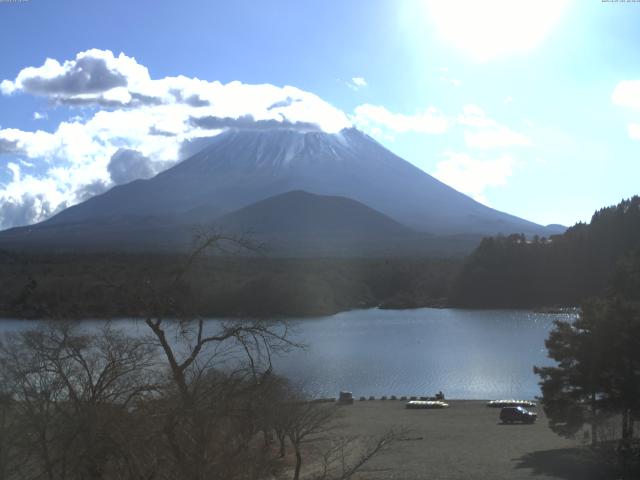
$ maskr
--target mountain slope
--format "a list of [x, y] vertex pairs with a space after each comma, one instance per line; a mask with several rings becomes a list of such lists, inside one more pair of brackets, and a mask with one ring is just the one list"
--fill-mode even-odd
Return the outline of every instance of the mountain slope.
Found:
[[251, 237], [264, 242], [269, 251], [287, 255], [303, 255], [311, 253], [333, 255], [337, 254], [359, 256], [365, 253], [398, 255], [398, 249], [424, 250], [419, 243], [429, 235], [416, 232], [384, 215], [354, 200], [343, 197], [317, 195], [302, 191], [291, 191], [258, 202], [221, 217], [214, 222], [221, 230], [236, 233], [248, 232]]
[[166, 214], [157, 216], [149, 215], [114, 215], [107, 217], [97, 217], [91, 220], [59, 223], [45, 222], [30, 226], [13, 228], [0, 233], [0, 248], [19, 251], [68, 252], [127, 251], [183, 251], [189, 246], [194, 226], [175, 215]]
[[[203, 224], [205, 228], [249, 239], [264, 246], [263, 253], [283, 257], [335, 256], [350, 257], [455, 256], [469, 253], [482, 239], [477, 235], [435, 236], [413, 230], [357, 201], [343, 197], [323, 196], [301, 191], [292, 191], [257, 202]], [[158, 215], [117, 215], [81, 222], [52, 223], [16, 228], [0, 233], [0, 246], [11, 250], [59, 252], [96, 252], [100, 251], [131, 252], [183, 252], [189, 250], [194, 232], [193, 217], [209, 215], [200, 210], [185, 217], [170, 214]]]
[[327, 235], [352, 236], [369, 235], [373, 237], [402, 237], [416, 234], [417, 233], [390, 218], [358, 202], [345, 197], [322, 196], [302, 191], [292, 191], [263, 200], [217, 219], [216, 223], [231, 231], [251, 231], [259, 235], [270, 235], [279, 234], [308, 236]]
[[438, 235], [461, 234], [491, 234], [519, 232], [546, 235], [546, 227], [489, 208], [454, 190], [389, 151], [357, 129], [347, 129], [337, 134], [288, 130], [230, 130], [216, 137], [209, 146], [199, 153], [149, 180], [140, 180], [114, 188], [108, 192], [64, 211], [47, 222], [54, 223], [74, 222], [112, 214], [140, 215], [177, 214], [201, 207], [229, 212], [263, 199], [293, 190], [302, 190], [323, 195], [344, 196], [358, 201], [412, 228]]
[[[150, 179], [132, 181], [63, 211], [45, 222], [0, 233], [0, 247], [29, 249], [154, 250], [184, 249], [189, 242], [191, 227], [197, 223], [209, 224], [216, 219], [228, 229], [259, 231], [262, 237], [281, 246], [280, 251], [303, 245], [306, 254], [349, 251], [366, 243], [376, 251], [389, 252], [389, 247], [423, 253], [429, 248], [447, 252], [452, 245], [457, 253], [470, 248], [483, 235], [518, 232], [546, 236], [554, 230], [487, 207], [445, 185], [399, 157], [356, 129], [346, 129], [338, 134], [278, 129], [274, 130], [230, 130], [215, 137], [209, 146], [194, 156]], [[417, 231], [421, 240], [409, 248], [406, 243], [416, 242]], [[434, 235], [428, 242], [424, 233]]]

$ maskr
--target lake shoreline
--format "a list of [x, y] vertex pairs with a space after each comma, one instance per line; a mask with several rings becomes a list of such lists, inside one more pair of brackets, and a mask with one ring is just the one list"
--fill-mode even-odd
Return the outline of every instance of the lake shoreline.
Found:
[[[443, 310], [452, 309], [464, 311], [476, 311], [480, 312], [493, 311], [523, 311], [542, 314], [576, 314], [580, 312], [580, 306], [544, 307], [521, 307], [517, 308], [495, 307], [460, 307], [445, 303], [434, 302], [421, 305], [414, 305], [408, 306], [383, 304], [371, 305], [364, 305], [332, 311], [297, 315], [292, 314], [255, 316], [243, 315], [207, 315], [193, 318], [216, 319], [221, 318], [240, 321], [253, 321], [258, 320], [271, 321], [310, 320], [354, 312], [374, 310], [403, 312], [428, 309]], [[76, 314], [65, 318], [52, 318], [33, 316], [9, 316], [5, 312], [0, 312], [0, 321], [18, 321], [31, 322], [54, 321], [84, 321], [88, 320], [103, 321], [119, 321], [128, 320], [143, 321], [149, 317], [136, 315], [102, 316], [98, 315], [84, 316]], [[170, 318], [166, 320], [174, 320]]]
[[[355, 397], [408, 396], [434, 396], [440, 389], [448, 398], [471, 399], [500, 398], [533, 398], [540, 395], [538, 378], [533, 372], [533, 366], [551, 365], [544, 343], [556, 319], [570, 321], [575, 314], [545, 314], [524, 310], [479, 310], [439, 309], [385, 310], [376, 308], [350, 311], [324, 317], [287, 318], [290, 340], [307, 348], [294, 349], [272, 357], [273, 371], [300, 385], [310, 398], [335, 397], [341, 391], [352, 391]], [[142, 319], [119, 318], [111, 320], [112, 326], [132, 335], [146, 334], [148, 329]], [[37, 328], [39, 321], [0, 320], [0, 332], [22, 331]], [[98, 330], [106, 323], [99, 319], [84, 319], [77, 325], [81, 328]], [[214, 332], [226, 318], [213, 318], [205, 321], [205, 330]]]
[[352, 405], [339, 408], [340, 415], [338, 433], [348, 436], [353, 435], [371, 438], [393, 428], [404, 431], [399, 440], [377, 456], [366, 467], [366, 478], [371, 480], [433, 478], [452, 480], [466, 480], [472, 478], [510, 479], [517, 480], [532, 479], [545, 480], [565, 478], [556, 468], [562, 464], [576, 475], [569, 478], [596, 478], [591, 475], [600, 467], [593, 459], [587, 457], [588, 451], [579, 439], [564, 439], [549, 429], [544, 411], [540, 407], [533, 409], [539, 416], [533, 425], [516, 424], [505, 425], [498, 421], [499, 409], [487, 408], [482, 400], [448, 400], [449, 408], [438, 410], [411, 410], [404, 407], [403, 402], [385, 401], [356, 402]]

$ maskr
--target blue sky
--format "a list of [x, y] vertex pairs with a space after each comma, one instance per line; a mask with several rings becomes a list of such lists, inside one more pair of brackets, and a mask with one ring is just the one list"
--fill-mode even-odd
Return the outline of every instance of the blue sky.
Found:
[[[589, 219], [593, 211], [640, 192], [640, 3], [565, 0], [407, 1], [291, 1], [177, 2], [112, 0], [105, 2], [31, 0], [0, 3], [0, 83], [0, 224], [2, 228], [37, 221], [116, 184], [156, 173], [181, 159], [181, 144], [203, 135], [188, 119], [201, 116], [238, 117], [314, 122], [329, 131], [354, 124], [410, 162], [491, 207], [541, 223], [571, 224]], [[88, 70], [93, 80], [82, 77]]]

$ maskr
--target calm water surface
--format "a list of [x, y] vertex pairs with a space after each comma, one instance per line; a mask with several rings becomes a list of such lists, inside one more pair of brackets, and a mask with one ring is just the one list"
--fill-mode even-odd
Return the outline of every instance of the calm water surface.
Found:
[[[549, 365], [544, 344], [554, 319], [572, 319], [576, 314], [547, 314], [516, 310], [469, 310], [447, 309], [384, 310], [370, 309], [346, 312], [331, 316], [293, 321], [295, 339], [307, 345], [305, 350], [296, 350], [274, 360], [276, 371], [302, 384], [307, 391], [316, 396], [336, 396], [340, 390], [351, 390], [356, 396], [409, 395], [432, 395], [441, 389], [448, 398], [483, 399], [512, 397], [532, 398], [540, 394], [536, 377], [531, 369], [535, 365]], [[10, 320], [0, 320], [0, 332], [26, 328], [34, 324]], [[128, 330], [145, 331], [146, 327], [139, 322], [121, 319], [116, 324]]]

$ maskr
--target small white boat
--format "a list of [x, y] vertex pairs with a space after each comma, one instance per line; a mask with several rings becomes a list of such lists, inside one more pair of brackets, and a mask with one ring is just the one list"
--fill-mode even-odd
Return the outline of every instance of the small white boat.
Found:
[[486, 406], [495, 408], [514, 407], [519, 407], [517, 406], [532, 408], [536, 408], [536, 403], [532, 401], [524, 400], [509, 399], [505, 400], [493, 400], [488, 402]]
[[450, 407], [448, 406], [450, 405], [442, 401], [433, 401], [416, 400], [410, 401], [406, 404], [406, 409], [438, 409]]

